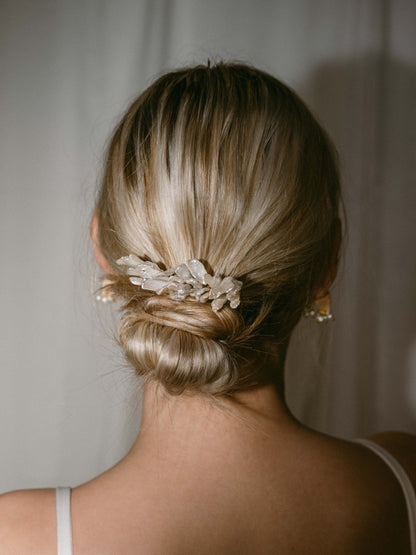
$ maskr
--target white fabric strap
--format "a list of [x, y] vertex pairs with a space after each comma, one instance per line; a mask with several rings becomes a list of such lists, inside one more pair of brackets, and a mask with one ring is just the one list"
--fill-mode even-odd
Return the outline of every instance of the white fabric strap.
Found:
[[56, 487], [56, 507], [57, 529], [57, 555], [72, 555], [72, 533], [71, 526], [70, 503], [70, 499], [71, 487]]
[[400, 464], [389, 452], [379, 445], [367, 439], [359, 439], [355, 442], [365, 445], [374, 452], [388, 465], [395, 475], [401, 486], [405, 497], [407, 508], [410, 533], [410, 539], [411, 555], [416, 555], [416, 495], [415, 490], [408, 476], [403, 468]]

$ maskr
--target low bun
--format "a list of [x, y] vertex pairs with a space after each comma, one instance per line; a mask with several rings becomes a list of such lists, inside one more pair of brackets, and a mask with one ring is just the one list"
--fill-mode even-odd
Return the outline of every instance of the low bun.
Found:
[[193, 390], [214, 395], [225, 394], [234, 388], [239, 379], [237, 356], [234, 349], [243, 335], [244, 322], [239, 312], [226, 306], [217, 313], [212, 311], [210, 304], [193, 301], [176, 301], [167, 296], [149, 296], [140, 300], [136, 298], [124, 306], [120, 324], [120, 340], [129, 361], [134, 367], [138, 375], [146, 379], [158, 379], [170, 393], [180, 394], [185, 390]]

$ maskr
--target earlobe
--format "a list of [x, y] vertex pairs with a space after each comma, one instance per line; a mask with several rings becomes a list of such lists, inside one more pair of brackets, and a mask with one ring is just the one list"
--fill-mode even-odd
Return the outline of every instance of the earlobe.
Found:
[[104, 274], [109, 274], [114, 272], [111, 267], [105, 258], [101, 251], [98, 238], [99, 234], [99, 222], [97, 209], [95, 209], [91, 222], [90, 227], [90, 233], [91, 237], [94, 256], [100, 268]]

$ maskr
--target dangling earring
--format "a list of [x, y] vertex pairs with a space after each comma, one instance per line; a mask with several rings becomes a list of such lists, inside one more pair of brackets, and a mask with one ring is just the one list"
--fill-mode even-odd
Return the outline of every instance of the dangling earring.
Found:
[[310, 318], [314, 319], [316, 322], [321, 323], [330, 321], [334, 319], [332, 312], [331, 314], [330, 300], [330, 296], [329, 292], [325, 296], [315, 300], [313, 304], [309, 307], [305, 308], [304, 312], [304, 316]]
[[98, 293], [96, 294], [95, 299], [104, 303], [110, 303], [115, 302], [115, 298], [114, 294], [109, 287], [112, 283], [112, 281], [106, 278], [103, 278], [102, 281], [101, 286]]

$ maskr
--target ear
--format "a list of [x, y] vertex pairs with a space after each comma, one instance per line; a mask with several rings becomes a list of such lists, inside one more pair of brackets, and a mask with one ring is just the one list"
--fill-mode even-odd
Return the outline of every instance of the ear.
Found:
[[99, 226], [99, 222], [97, 209], [95, 209], [91, 222], [90, 227], [90, 232], [92, 241], [92, 245], [95, 258], [99, 266], [104, 274], [109, 274], [114, 272], [102, 253], [99, 244], [98, 236]]

